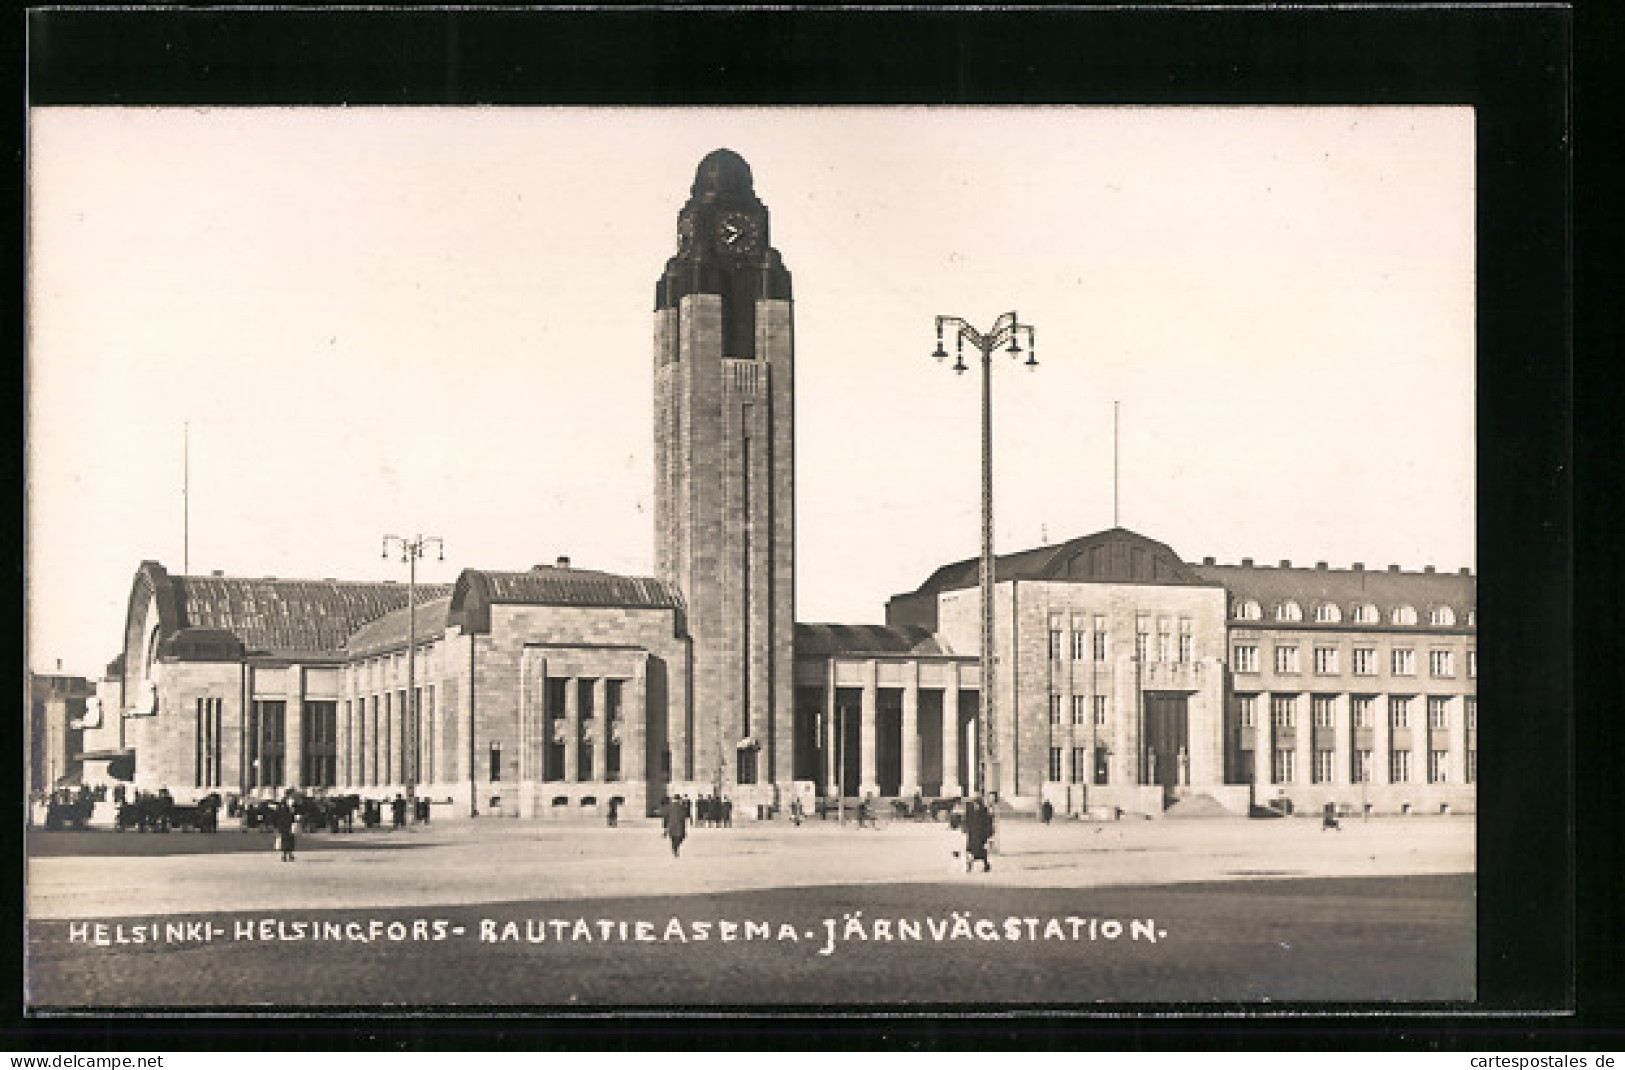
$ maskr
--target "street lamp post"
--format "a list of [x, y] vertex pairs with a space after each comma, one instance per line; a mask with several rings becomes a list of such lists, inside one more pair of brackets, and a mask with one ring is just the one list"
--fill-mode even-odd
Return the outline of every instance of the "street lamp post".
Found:
[[386, 534], [383, 538], [382, 557], [387, 559], [394, 548], [398, 549], [402, 562], [409, 564], [409, 622], [407, 702], [403, 710], [402, 741], [402, 779], [408, 795], [412, 795], [415, 784], [419, 754], [418, 735], [418, 706], [415, 683], [416, 630], [415, 625], [415, 582], [416, 564], [431, 544], [437, 550], [437, 560], [445, 560], [442, 537], [418, 535], [408, 537]]
[[977, 761], [977, 794], [985, 799], [990, 793], [987, 781], [998, 776], [994, 713], [994, 563], [993, 540], [991, 377], [993, 350], [1003, 347], [1013, 359], [1023, 352], [1019, 338], [1024, 334], [1027, 340], [1027, 368], [1037, 368], [1033, 327], [1020, 323], [1014, 311], [1001, 315], [988, 332], [980, 332], [959, 316], [936, 316], [937, 347], [932, 356], [940, 363], [948, 357], [943, 345], [945, 328], [953, 329], [956, 339], [956, 361], [952, 369], [961, 375], [968, 370], [963, 354], [967, 343], [982, 356], [981, 421], [981, 546], [980, 579], [981, 605], [979, 709]]

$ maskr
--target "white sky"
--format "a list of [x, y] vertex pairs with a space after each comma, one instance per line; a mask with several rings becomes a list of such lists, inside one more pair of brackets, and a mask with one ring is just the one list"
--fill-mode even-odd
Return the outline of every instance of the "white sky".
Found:
[[94, 676], [117, 653], [131, 578], [144, 557], [182, 571], [183, 424], [190, 424], [190, 571], [405, 581], [405, 565], [378, 556], [383, 533], [443, 535], [448, 554], [419, 577], [448, 583], [463, 566], [518, 570], [568, 553], [580, 567], [652, 573], [652, 296], [699, 158], [724, 145], [747, 158], [795, 287], [797, 346], [798, 620], [881, 621], [885, 599], [979, 549], [978, 384], [930, 361], [936, 313], [961, 315], [983, 329], [1009, 309], [1036, 327], [1041, 368], [1031, 373], [1002, 357], [994, 372], [997, 547], [1002, 553], [1112, 525], [1112, 404], [1121, 401], [1121, 522], [1193, 559], [1473, 566], [1473, 115], [1467, 108], [1266, 109], [37, 109], [31, 114], [27, 508], [29, 665]]

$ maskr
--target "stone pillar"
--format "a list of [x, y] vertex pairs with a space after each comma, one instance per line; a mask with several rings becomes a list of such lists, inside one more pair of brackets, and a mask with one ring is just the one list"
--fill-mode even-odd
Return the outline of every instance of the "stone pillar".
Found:
[[835, 795], [839, 789], [839, 771], [836, 764], [838, 718], [836, 701], [837, 693], [835, 663], [832, 657], [828, 664], [827, 679], [824, 696], [823, 766], [825, 771], [824, 790], [825, 797]]
[[[1390, 784], [1391, 716], [1388, 693], [1382, 693], [1375, 696], [1373, 703], [1372, 786]], [[1377, 803], [1376, 798], [1371, 798], [1370, 802]], [[1376, 808], [1382, 808], [1380, 803]]]
[[304, 669], [299, 665], [290, 665], [286, 671], [287, 686], [283, 745], [284, 749], [282, 787], [304, 786], [302, 762]]
[[564, 719], [565, 735], [563, 780], [567, 783], [576, 783], [579, 779], [579, 746], [580, 734], [579, 679], [572, 676], [565, 679], [565, 704]]
[[940, 790], [942, 797], [954, 797], [960, 795], [962, 790], [959, 779], [959, 696], [957, 663], [950, 662], [947, 666], [947, 677], [943, 693], [942, 708], [942, 784]]
[[595, 732], [592, 759], [592, 781], [599, 783], [605, 782], [607, 777], [607, 752], [609, 744], [609, 731], [607, 701], [607, 678], [600, 676], [593, 681], [593, 707]]
[[860, 736], [861, 763], [859, 797], [878, 793], [876, 741], [878, 685], [878, 663], [872, 659], [867, 662], [862, 693]]
[[[645, 722], [649, 705], [647, 696], [648, 654], [644, 651], [637, 661], [632, 679], [623, 686], [621, 717], [621, 777], [625, 784], [626, 809], [630, 817], [646, 813], [649, 806], [649, 783], [653, 778], [645, 733]], [[658, 758], [653, 765], [653, 770], [659, 770]]]
[[1352, 782], [1352, 705], [1350, 697], [1346, 692], [1333, 698], [1333, 730], [1334, 748], [1332, 785], [1339, 787], [1349, 786]]
[[909, 797], [919, 791], [919, 744], [918, 721], [919, 663], [914, 661], [905, 666], [901, 716], [901, 784], [899, 790], [900, 796]]

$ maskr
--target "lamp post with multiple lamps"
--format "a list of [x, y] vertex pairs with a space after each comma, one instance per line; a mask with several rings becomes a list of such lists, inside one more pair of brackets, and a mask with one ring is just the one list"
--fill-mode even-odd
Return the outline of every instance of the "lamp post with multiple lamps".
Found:
[[426, 536], [419, 534], [411, 537], [392, 535], [383, 536], [382, 557], [388, 559], [393, 549], [399, 551], [401, 562], [409, 564], [409, 622], [407, 703], [403, 710], [402, 753], [402, 779], [408, 795], [413, 794], [418, 769], [419, 751], [417, 690], [415, 684], [415, 666], [416, 644], [415, 613], [416, 608], [415, 589], [416, 563], [431, 545], [437, 551], [437, 560], [444, 561], [443, 538], [436, 536]]
[[985, 334], [957, 316], [936, 316], [937, 347], [932, 356], [940, 363], [948, 358], [944, 345], [944, 329], [952, 329], [956, 340], [956, 359], [952, 370], [961, 374], [969, 370], [963, 355], [967, 344], [981, 356], [982, 372], [981, 409], [981, 524], [980, 596], [981, 602], [979, 707], [978, 742], [976, 758], [976, 793], [983, 798], [998, 792], [998, 765], [995, 741], [994, 656], [993, 646], [994, 620], [993, 595], [995, 579], [993, 541], [991, 375], [993, 353], [1002, 347], [1013, 359], [1023, 354], [1020, 338], [1024, 335], [1027, 343], [1025, 364], [1030, 370], [1037, 367], [1033, 327], [1020, 323], [1014, 311], [1002, 315]]

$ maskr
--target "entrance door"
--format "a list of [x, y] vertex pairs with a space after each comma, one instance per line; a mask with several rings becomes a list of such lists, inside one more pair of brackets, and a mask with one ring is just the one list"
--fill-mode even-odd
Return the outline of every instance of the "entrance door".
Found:
[[1149, 784], [1161, 784], [1167, 791], [1183, 783], [1188, 777], [1188, 694], [1180, 692], [1147, 692], [1144, 696], [1145, 724], [1144, 751], [1142, 755], [1143, 781]]

